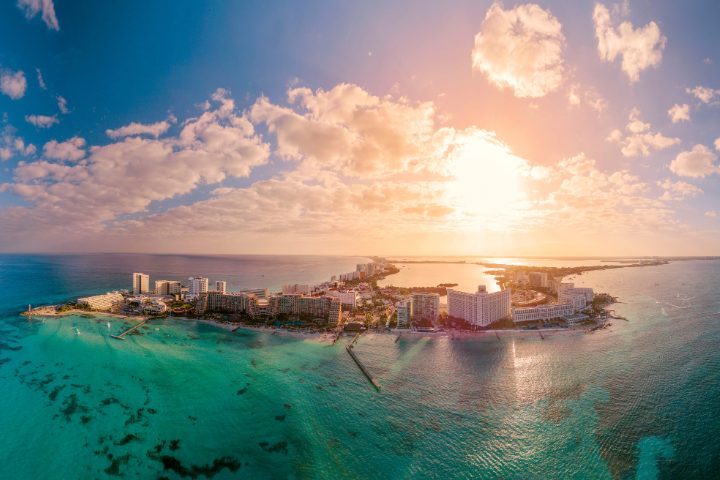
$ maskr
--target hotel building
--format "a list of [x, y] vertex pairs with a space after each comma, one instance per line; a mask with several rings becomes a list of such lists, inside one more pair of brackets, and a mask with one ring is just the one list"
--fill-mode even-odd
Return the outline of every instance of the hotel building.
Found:
[[339, 291], [329, 291], [328, 295], [338, 299], [342, 304], [344, 306], [351, 308], [356, 308], [360, 296], [358, 292], [352, 290], [343, 292]]
[[588, 302], [592, 302], [594, 296], [594, 292], [592, 288], [576, 288], [573, 283], [566, 282], [564, 283], [560, 283], [558, 287], [558, 299], [559, 303], [570, 303], [576, 312], [583, 310], [587, 307]]
[[132, 290], [133, 294], [144, 294], [149, 293], [149, 289], [150, 279], [149, 275], [142, 273], [136, 273], [138, 272], [132, 274], [133, 282], [133, 286]]
[[479, 285], [476, 293], [468, 293], [450, 289], [447, 290], [448, 304], [448, 312], [449, 316], [463, 319], [475, 326], [484, 327], [501, 319], [510, 317], [512, 313], [511, 310], [511, 290], [508, 289], [488, 294], [484, 285]]
[[254, 289], [245, 289], [240, 291], [239, 293], [247, 294], [250, 295], [254, 295], [259, 298], [267, 298], [269, 297], [269, 293], [267, 288], [258, 288]]
[[156, 280], [154, 283], [154, 293], [158, 295], [173, 295], [181, 293], [181, 286], [180, 282], [176, 281], [164, 280]]
[[307, 284], [289, 284], [287, 285], [282, 285], [281, 290], [283, 294], [311, 294], [311, 286]]
[[409, 328], [412, 315], [412, 300], [408, 298], [403, 300], [396, 304], [397, 322], [397, 328]]
[[254, 318], [272, 318], [279, 314], [294, 316], [306, 315], [327, 320], [329, 325], [337, 325], [342, 317], [342, 306], [339, 300], [328, 296], [318, 297], [305, 296], [296, 294], [272, 296], [268, 298], [261, 298], [254, 294], [242, 293], [225, 294], [215, 291], [200, 293], [195, 309], [198, 314], [202, 314], [206, 312], [223, 313], [245, 313]]
[[225, 294], [227, 290], [227, 282], [225, 281], [216, 281], [216, 286], [215, 291], [220, 293]]
[[540, 305], [540, 306], [521, 308], [516, 308], [512, 310], [512, 314], [513, 322], [518, 323], [530, 321], [542, 321], [563, 318], [573, 315], [575, 313], [572, 305], [568, 303], [559, 303], [561, 304]]
[[209, 281], [208, 278], [202, 277], [190, 277], [189, 280], [190, 281], [189, 292], [190, 295], [197, 296], [203, 293], [208, 293], [208, 285]]
[[110, 292], [105, 294], [86, 297], [78, 298], [77, 303], [93, 310], [104, 311], [110, 310], [115, 304], [120, 304], [123, 300], [123, 295], [118, 292]]
[[428, 320], [434, 322], [438, 319], [439, 311], [439, 295], [435, 293], [414, 293], [412, 296], [412, 317], [413, 321]]

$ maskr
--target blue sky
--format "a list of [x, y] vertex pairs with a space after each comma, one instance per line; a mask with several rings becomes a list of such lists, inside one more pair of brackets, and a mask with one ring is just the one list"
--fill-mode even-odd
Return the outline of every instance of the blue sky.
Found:
[[[640, 253], [650, 240], [660, 254], [720, 254], [715, 237], [720, 227], [720, 192], [716, 140], [720, 135], [719, 39], [714, 20], [720, 17], [720, 4], [636, 1], [628, 3], [562, 2], [371, 2], [88, 2], [52, 1], [58, 29], [34, 13], [35, 0], [0, 4], [0, 73], [10, 78], [22, 71], [26, 84], [21, 95], [0, 95], [6, 139], [22, 139], [25, 150], [14, 148], [0, 163], [0, 250], [118, 250], [157, 251], [158, 241], [169, 251], [199, 251], [212, 243], [222, 252], [251, 253], [331, 251], [335, 253], [544, 254]], [[182, 128], [203, 114], [202, 105], [219, 89], [225, 90], [215, 98], [233, 99], [233, 113], [215, 113], [216, 126], [235, 127], [243, 117], [253, 132], [238, 127], [232, 132], [259, 147], [249, 158], [244, 150], [230, 160], [199, 134], [189, 143], [178, 140]], [[85, 182], [102, 185], [95, 172], [116, 164], [102, 155], [110, 145], [122, 155], [149, 155], [112, 174], [130, 180], [117, 193], [137, 197], [137, 203], [89, 193]], [[173, 165], [192, 170], [192, 160], [165, 159], [132, 149], [132, 142], [169, 151], [203, 151], [203, 170], [198, 179], [168, 178], [163, 188], [148, 194]], [[522, 65], [491, 41], [512, 19], [517, 23], [502, 44], [531, 50], [527, 59], [554, 65]], [[355, 113], [371, 111], [380, 120], [371, 128], [356, 117], [338, 118], [335, 103], [312, 109], [309, 105], [332, 96]], [[110, 138], [105, 132], [135, 123], [147, 125], [165, 121], [167, 126], [158, 137], [145, 133]], [[213, 209], [224, 211], [224, 221], [194, 229], [190, 216]], [[46, 152], [48, 142], [62, 143], [81, 138], [76, 154]], [[603, 58], [598, 28], [610, 35], [614, 59]], [[39, 128], [26, 119], [33, 114], [57, 119], [49, 128]], [[628, 50], [631, 36], [623, 36], [622, 23], [643, 43], [644, 51]], [[395, 226], [390, 231], [356, 232], [368, 222]], [[586, 239], [570, 249], [553, 232]], [[603, 27], [594, 17], [599, 4], [611, 18]], [[690, 118], [673, 121], [668, 111], [675, 105]], [[689, 90], [699, 86], [709, 89], [707, 103]], [[506, 199], [499, 214], [487, 207], [499, 196]], [[554, 28], [548, 37], [536, 36], [539, 24]], [[291, 102], [287, 92], [300, 88], [310, 89]], [[181, 230], [180, 239], [157, 232], [169, 228]], [[608, 226], [599, 232], [591, 219], [600, 217]], [[58, 96], [67, 100], [68, 113], [60, 112]], [[245, 144], [222, 143], [222, 148], [244, 148]], [[486, 67], [472, 65], [475, 52]], [[57, 232], [52, 241], [38, 232]], [[551, 57], [554, 45], [561, 49], [559, 58]], [[68, 205], [83, 204], [70, 216]], [[521, 90], [530, 82], [536, 94]], [[594, 204], [613, 203], [601, 211]], [[653, 27], [661, 38], [653, 44]], [[501, 143], [499, 151], [485, 149]], [[429, 105], [429, 118], [421, 110]]]

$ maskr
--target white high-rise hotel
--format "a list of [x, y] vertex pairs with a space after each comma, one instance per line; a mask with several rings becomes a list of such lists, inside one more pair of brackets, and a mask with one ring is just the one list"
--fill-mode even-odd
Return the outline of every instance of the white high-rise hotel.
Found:
[[484, 327], [498, 320], [511, 317], [511, 290], [508, 289], [492, 293], [487, 293], [485, 286], [481, 285], [476, 293], [468, 293], [450, 289], [447, 290], [448, 306], [448, 312], [449, 316], [466, 320], [472, 325]]
[[133, 282], [133, 294], [142, 294], [149, 293], [150, 289], [150, 282], [149, 275], [142, 273], [136, 273], [138, 272], [132, 274]]
[[202, 277], [189, 277], [190, 284], [189, 289], [189, 294], [197, 296], [208, 291], [208, 285], [209, 281], [208, 278]]

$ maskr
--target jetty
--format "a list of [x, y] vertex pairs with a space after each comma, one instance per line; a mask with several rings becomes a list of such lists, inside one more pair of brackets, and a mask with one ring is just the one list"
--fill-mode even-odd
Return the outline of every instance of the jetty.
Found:
[[334, 345], [342, 335], [343, 331], [341, 327], [338, 327], [338, 328], [332, 343]]
[[149, 321], [149, 319], [145, 319], [143, 320], [137, 324], [127, 329], [120, 334], [118, 335], [111, 335], [111, 337], [117, 339], [121, 340], [125, 340], [125, 338], [124, 338], [127, 334], [131, 333], [139, 328]]
[[378, 391], [380, 391], [381, 387], [379, 383], [375, 379], [368, 371], [353, 351], [353, 345], [347, 345], [346, 350], [351, 357], [362, 372], [374, 387]]

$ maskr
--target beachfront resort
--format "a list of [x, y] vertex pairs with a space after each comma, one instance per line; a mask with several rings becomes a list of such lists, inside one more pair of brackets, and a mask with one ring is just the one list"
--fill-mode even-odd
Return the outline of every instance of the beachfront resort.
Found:
[[212, 281], [206, 276], [192, 276], [182, 281], [174, 279], [156, 279], [151, 283], [150, 275], [140, 272], [132, 273], [128, 289], [80, 298], [66, 305], [46, 307], [27, 311], [31, 315], [58, 314], [79, 310], [148, 317], [176, 316], [250, 325], [267, 325], [289, 329], [320, 331], [363, 331], [369, 329], [403, 329], [422, 332], [453, 330], [521, 329], [526, 330], [603, 325], [608, 315], [604, 308], [615, 299], [606, 294], [596, 295], [592, 288], [579, 288], [547, 269], [531, 270], [508, 267], [495, 272], [500, 291], [489, 292], [485, 285], [479, 285], [475, 293], [453, 289], [454, 284], [442, 284], [436, 287], [399, 288], [391, 286], [379, 287], [377, 282], [399, 271], [397, 267], [383, 258], [373, 257], [373, 262], [358, 264], [354, 271], [335, 275], [320, 284], [285, 284], [275, 293], [264, 287], [246, 288], [230, 291], [226, 280]]

